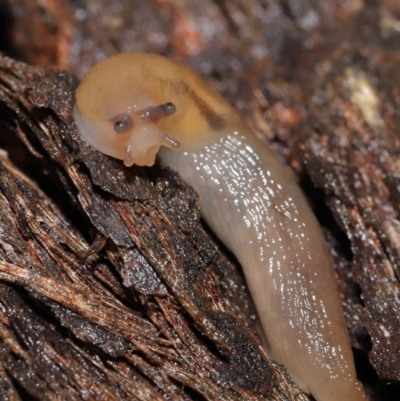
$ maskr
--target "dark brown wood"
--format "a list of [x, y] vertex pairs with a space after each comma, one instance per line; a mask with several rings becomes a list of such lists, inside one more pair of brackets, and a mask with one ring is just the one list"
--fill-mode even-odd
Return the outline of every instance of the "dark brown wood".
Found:
[[30, 399], [175, 400], [309, 400], [293, 383], [284, 368], [270, 361], [260, 348], [251, 302], [236, 261], [201, 223], [196, 194], [171, 171], [157, 164], [152, 168], [124, 168], [120, 162], [95, 152], [78, 137], [70, 111], [78, 79], [98, 60], [121, 51], [143, 50], [181, 58], [235, 105], [263, 139], [291, 166], [324, 228], [333, 257], [359, 374], [373, 400], [397, 400], [400, 396], [399, 177], [400, 10], [396, 1], [340, 0], [232, 0], [180, 1], [100, 0], [38, 2], [34, 0], [0, 1], [0, 46], [10, 57], [0, 57], [0, 160], [0, 398], [7, 400]]

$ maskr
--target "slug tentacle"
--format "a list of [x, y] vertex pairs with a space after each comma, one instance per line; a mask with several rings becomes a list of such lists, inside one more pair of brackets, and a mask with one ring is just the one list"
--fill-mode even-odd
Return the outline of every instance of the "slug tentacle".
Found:
[[131, 145], [128, 145], [125, 150], [125, 156], [123, 160], [124, 164], [126, 167], [130, 167], [134, 164], [134, 160], [133, 159]]
[[145, 118], [146, 118], [150, 121], [154, 122], [159, 120], [162, 118], [170, 116], [174, 114], [176, 110], [176, 108], [174, 104], [170, 102], [164, 104], [146, 109], [141, 113], [140, 117]]
[[121, 114], [123, 115], [119, 115], [112, 119], [114, 123], [114, 131], [117, 133], [124, 133], [130, 129], [131, 129], [132, 125], [132, 120], [130, 116], [126, 114]]
[[92, 146], [101, 152], [123, 160], [126, 167], [134, 164], [152, 166], [159, 148], [161, 160], [179, 173], [199, 193], [201, 211], [208, 224], [235, 255], [241, 264], [263, 328], [272, 357], [287, 368], [295, 382], [306, 392], [311, 392], [317, 401], [359, 401], [366, 400], [362, 387], [357, 380], [351, 348], [329, 253], [320, 227], [301, 191], [271, 150], [260, 142], [236, 111], [220, 96], [212, 91], [189, 69], [180, 63], [157, 55], [134, 53], [126, 53], [108, 59], [94, 67], [77, 88], [74, 114], [77, 127], [83, 138]]
[[163, 136], [163, 138], [162, 145], [174, 151], [178, 151], [181, 149], [181, 145], [179, 141], [178, 141], [172, 137], [164, 133]]

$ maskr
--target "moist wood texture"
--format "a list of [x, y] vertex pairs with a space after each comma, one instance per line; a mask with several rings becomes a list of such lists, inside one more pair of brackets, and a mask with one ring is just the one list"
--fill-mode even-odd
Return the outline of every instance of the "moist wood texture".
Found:
[[0, 7], [0, 46], [7, 56], [0, 58], [0, 145], [3, 150], [0, 159], [0, 397], [6, 400], [32, 399], [177, 400], [308, 400], [295, 386], [283, 368], [271, 362], [260, 350], [254, 326], [254, 312], [237, 265], [202, 225], [195, 193], [167, 168], [124, 168], [121, 163], [95, 152], [79, 139], [71, 115], [73, 93], [78, 81], [92, 64], [109, 55], [128, 50], [149, 51], [182, 58], [241, 111], [256, 130], [293, 169], [323, 226], [332, 252], [360, 376], [373, 400], [397, 400], [400, 395], [400, 316], [399, 121], [399, 8], [396, 1], [327, 0], [277, 1], [244, 0], [192, 1], [75, 1], [39, 2], [28, 0], [1, 1]]

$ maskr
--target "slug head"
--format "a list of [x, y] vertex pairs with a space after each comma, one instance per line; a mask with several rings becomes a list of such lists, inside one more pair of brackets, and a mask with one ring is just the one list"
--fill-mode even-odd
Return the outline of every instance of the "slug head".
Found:
[[106, 117], [101, 113], [96, 116], [86, 114], [82, 112], [78, 100], [73, 111], [76, 125], [82, 138], [98, 151], [122, 160], [127, 167], [132, 166], [134, 164], [141, 166], [152, 166], [160, 146], [165, 146], [173, 150], [179, 150], [180, 146], [179, 142], [161, 131], [158, 123], [161, 118], [167, 117], [175, 113], [176, 107], [171, 103], [167, 103], [162, 105], [150, 107], [135, 111], [128, 107], [121, 113], [110, 118]]
[[176, 110], [175, 105], [171, 103], [166, 103], [170, 97], [160, 97], [161, 86], [156, 84], [159, 80], [151, 74], [149, 65], [154, 65], [154, 61], [145, 62], [148, 56], [135, 53], [122, 53], [96, 64], [86, 75], [77, 88], [75, 95], [74, 116], [76, 125], [82, 138], [98, 151], [122, 160], [127, 167], [133, 164], [150, 166], [154, 164], [156, 154], [160, 146], [165, 146], [178, 151], [180, 146], [178, 142], [164, 133], [160, 126], [160, 120], [174, 114]]

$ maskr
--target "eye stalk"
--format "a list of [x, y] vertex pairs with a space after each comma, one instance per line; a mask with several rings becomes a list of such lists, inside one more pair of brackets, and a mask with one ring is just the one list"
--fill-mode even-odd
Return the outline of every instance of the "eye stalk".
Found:
[[176, 107], [174, 103], [170, 102], [169, 102], [162, 105], [160, 106], [163, 108], [166, 115], [167, 116], [173, 115], [176, 111]]
[[173, 115], [176, 111], [176, 107], [171, 101], [160, 105], [145, 107], [136, 111], [122, 113], [107, 121], [113, 126], [113, 131], [110, 132], [110, 125], [107, 125], [107, 132], [103, 153], [122, 159], [127, 167], [135, 164], [139, 166], [153, 166], [158, 149], [163, 146], [175, 151], [178, 151], [181, 147], [180, 143], [174, 138], [163, 131], [158, 123], [160, 119]]
[[114, 131], [119, 134], [125, 133], [127, 131], [132, 127], [132, 120], [130, 116], [125, 114], [123, 114], [114, 118]]
[[153, 122], [160, 120], [162, 118], [167, 117], [173, 115], [176, 111], [176, 107], [173, 102], [169, 102], [157, 106], [153, 106], [143, 110], [143, 111], [140, 116], [141, 118], [145, 118]]

